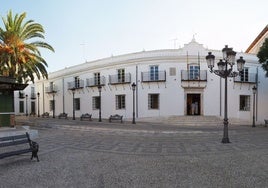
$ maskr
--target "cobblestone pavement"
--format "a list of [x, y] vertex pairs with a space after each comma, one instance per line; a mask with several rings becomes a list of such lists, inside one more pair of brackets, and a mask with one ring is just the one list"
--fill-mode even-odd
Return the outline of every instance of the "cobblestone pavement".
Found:
[[0, 187], [127, 187], [233, 187], [268, 187], [268, 128], [262, 127], [253, 128], [244, 126], [230, 127], [229, 136], [232, 143], [228, 144], [220, 143], [222, 136], [222, 127], [181, 127], [147, 123], [139, 123], [135, 125], [127, 124], [110, 124], [91, 122], [90, 124], [84, 123], [77, 125], [78, 121], [69, 123], [65, 121], [57, 121], [53, 123], [49, 121], [49, 125], [44, 122], [39, 122], [33, 128], [39, 130], [39, 138], [35, 139], [40, 145], [40, 162], [30, 161], [29, 154], [7, 158], [0, 161]]

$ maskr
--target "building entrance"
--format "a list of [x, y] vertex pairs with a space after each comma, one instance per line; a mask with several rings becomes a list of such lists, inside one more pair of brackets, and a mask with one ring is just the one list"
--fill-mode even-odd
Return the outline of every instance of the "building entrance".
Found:
[[200, 94], [192, 93], [191, 94], [187, 94], [187, 115], [198, 115], [202, 114], [200, 112], [201, 107], [199, 106], [201, 106], [200, 103], [201, 105], [200, 100]]

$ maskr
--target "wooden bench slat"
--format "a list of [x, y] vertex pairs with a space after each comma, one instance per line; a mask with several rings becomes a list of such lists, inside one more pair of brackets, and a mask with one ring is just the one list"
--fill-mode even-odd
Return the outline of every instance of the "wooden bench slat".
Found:
[[18, 145], [22, 144], [29, 143], [28, 138], [27, 140], [25, 139], [23, 140], [16, 140], [12, 142], [4, 142], [0, 143], [0, 147], [5, 147], [9, 146]]
[[0, 139], [0, 143], [2, 141], [6, 141], [19, 139], [23, 139], [27, 138], [26, 134], [24, 135], [16, 135], [12, 136], [2, 137]]
[[15, 155], [18, 155], [31, 152], [33, 150], [29, 149], [22, 149], [24, 150], [20, 150], [8, 152], [1, 154], [0, 155], [0, 159], [1, 159]]

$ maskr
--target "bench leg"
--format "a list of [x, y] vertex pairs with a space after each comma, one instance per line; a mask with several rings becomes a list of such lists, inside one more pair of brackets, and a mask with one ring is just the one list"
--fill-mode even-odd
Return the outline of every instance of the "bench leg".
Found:
[[37, 152], [36, 151], [32, 151], [31, 161], [33, 158], [37, 158], [38, 163], [39, 162], [39, 158]]

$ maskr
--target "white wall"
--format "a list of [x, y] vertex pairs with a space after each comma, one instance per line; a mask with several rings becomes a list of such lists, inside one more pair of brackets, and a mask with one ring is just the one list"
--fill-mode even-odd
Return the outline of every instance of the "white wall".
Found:
[[[201, 45], [193, 41], [182, 48], [175, 50], [159, 50], [146, 52], [142, 52], [113, 57], [86, 63], [65, 69], [49, 74], [49, 79], [37, 81], [35, 85], [36, 92], [40, 92], [40, 113], [49, 112], [51, 116], [53, 112], [49, 110], [49, 100], [52, 100], [52, 94], [48, 94], [43, 90], [52, 82], [57, 86], [58, 90], [55, 96], [55, 115], [57, 116], [63, 112], [68, 113], [69, 117], [72, 117], [73, 107], [72, 93], [68, 88], [67, 82], [73, 82], [76, 75], [83, 80], [86, 86], [86, 78], [93, 78], [95, 72], [100, 72], [102, 76], [106, 76], [106, 83], [102, 90], [102, 117], [107, 118], [112, 114], [119, 114], [124, 116], [124, 118], [132, 118], [132, 113], [133, 93], [130, 85], [134, 82], [137, 84], [137, 94], [138, 117], [149, 117], [179, 115], [186, 115], [186, 106], [187, 94], [192, 93], [201, 93], [201, 115], [218, 116], [224, 117], [224, 80], [209, 71], [206, 64], [205, 57], [210, 50], [206, 49]], [[252, 91], [253, 83], [238, 83], [233, 81], [233, 78], [228, 78], [228, 116], [231, 118], [252, 121], [253, 97]], [[246, 61], [246, 65], [249, 69], [250, 73], [257, 73], [257, 66], [259, 77], [257, 99], [257, 119], [259, 123], [263, 122], [263, 119], [268, 118], [267, 109], [268, 102], [267, 98], [268, 94], [268, 79], [264, 77], [264, 72], [258, 63], [257, 57], [249, 54], [238, 53], [237, 57], [242, 55]], [[92, 110], [92, 97], [99, 95], [97, 87], [86, 87], [75, 91], [75, 98], [80, 98], [80, 110], [75, 112], [77, 118], [83, 113], [91, 113], [94, 118], [98, 118], [99, 110]], [[191, 82], [187, 83], [181, 81], [181, 70], [187, 70], [188, 64], [200, 64], [201, 70], [207, 70], [207, 81], [203, 82]], [[166, 71], [166, 82], [152, 82], [146, 83], [141, 81], [141, 72], [148, 72], [151, 65], [159, 65], [159, 71]], [[119, 68], [124, 68], [126, 73], [131, 73], [131, 83], [127, 84], [109, 85], [109, 75], [116, 75]], [[153, 93], [160, 93], [160, 100], [159, 109], [153, 110], [148, 110], [148, 94]], [[250, 111], [239, 111], [239, 95], [249, 95], [251, 100], [251, 107]], [[115, 95], [124, 94], [126, 97], [126, 109], [120, 110], [116, 110], [115, 105]], [[211, 51], [216, 57], [216, 62], [220, 59], [222, 55], [221, 51], [215, 50]], [[169, 71], [171, 67], [176, 68], [176, 75], [170, 76]], [[24, 92], [28, 92], [28, 87]], [[18, 108], [16, 103], [16, 109]]]

